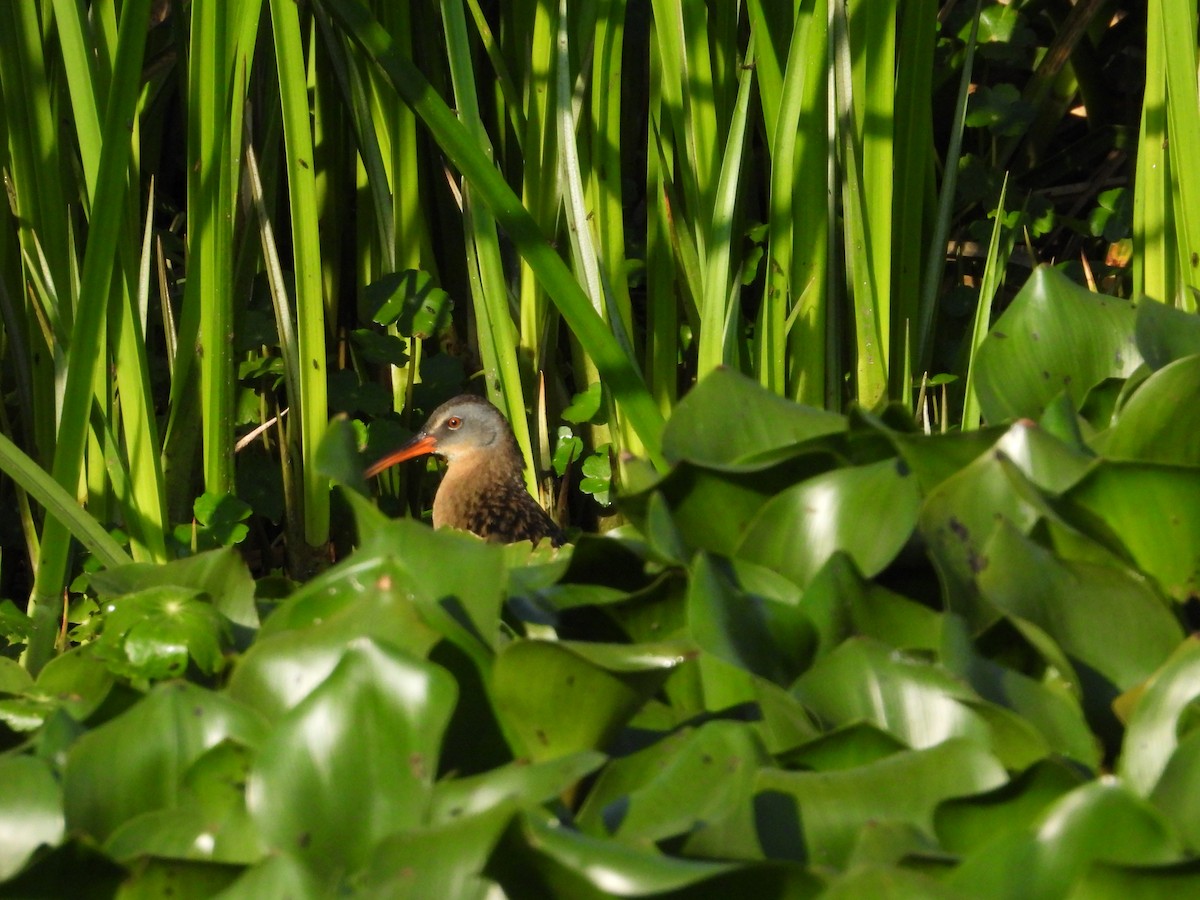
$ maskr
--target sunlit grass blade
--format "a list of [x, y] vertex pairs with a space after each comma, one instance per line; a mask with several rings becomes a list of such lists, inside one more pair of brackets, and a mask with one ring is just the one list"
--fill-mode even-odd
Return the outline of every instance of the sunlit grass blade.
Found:
[[982, 412], [975, 390], [975, 353], [984, 340], [990, 327], [992, 306], [996, 295], [1003, 282], [1011, 241], [1005, 241], [1003, 247], [1001, 238], [1005, 230], [1006, 202], [1009, 177], [1006, 173], [995, 213], [985, 266], [979, 287], [979, 295], [970, 342], [962, 423], [963, 430], [973, 430], [979, 428], [982, 420]]
[[278, 68], [287, 165], [289, 204], [296, 284], [297, 352], [299, 363], [299, 410], [292, 409], [291, 416], [299, 420], [305, 539], [310, 547], [322, 548], [329, 540], [329, 482], [318, 472], [314, 457], [328, 424], [325, 312], [315, 179], [315, 167], [304, 54], [298, 11], [290, 0], [271, 0], [270, 7]]
[[[92, 219], [82, 270], [80, 292], [81, 299], [72, 334], [70, 363], [63, 400], [63, 418], [59, 431], [53, 467], [54, 480], [65, 488], [73, 488], [78, 480], [85, 445], [96, 369], [103, 358], [102, 338], [126, 194], [126, 172], [131, 151], [128, 128], [136, 107], [150, 0], [129, 0], [122, 9], [118, 52], [112, 90], [104, 120], [103, 140]], [[36, 672], [51, 656], [59, 621], [70, 543], [65, 525], [57, 519], [48, 520], [42, 536], [42, 548], [29, 607], [33, 625], [26, 654], [27, 667]]]
[[380, 66], [393, 87], [414, 107], [440, 146], [495, 217], [546, 288], [567, 323], [596, 364], [617, 401], [625, 406], [625, 411], [652, 459], [662, 462], [658, 450], [663, 421], [638, 372], [595, 311], [561, 259], [548, 242], [547, 238], [463, 125], [430, 88], [422, 74], [394, 52], [391, 41], [362, 6], [352, 1], [326, 7], [333, 17]]

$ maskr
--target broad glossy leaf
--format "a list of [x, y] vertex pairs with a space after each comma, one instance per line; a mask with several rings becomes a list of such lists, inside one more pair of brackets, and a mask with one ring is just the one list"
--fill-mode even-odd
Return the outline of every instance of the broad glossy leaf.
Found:
[[1157, 370], [1171, 362], [1200, 352], [1200, 319], [1197, 315], [1148, 298], [1144, 298], [1137, 304], [1136, 321], [1136, 338], [1139, 350], [1149, 366]]
[[598, 777], [577, 817], [581, 830], [600, 837], [614, 836], [627, 841], [648, 843], [702, 829], [731, 815], [737, 805], [747, 802], [757, 767], [768, 759], [752, 729], [744, 723], [716, 720], [668, 735], [645, 750], [612, 761]]
[[487, 900], [492, 883], [480, 876], [490, 855], [513, 814], [511, 809], [498, 807], [471, 816], [417, 829], [410, 829], [385, 839], [379, 845], [363, 876], [354, 882], [357, 893], [361, 896], [426, 900], [430, 898], [450, 898], [466, 900]]
[[1179, 742], [1157, 781], [1149, 798], [1162, 813], [1181, 837], [1190, 853], [1195, 855], [1200, 846], [1200, 812], [1195, 801], [1200, 789], [1200, 730], [1191, 729]]
[[[523, 881], [534, 875], [543, 887], [535, 892], [508, 885], [508, 896], [543, 896], [591, 899], [644, 896], [692, 888], [720, 875], [737, 871], [741, 867], [730, 863], [689, 860], [663, 855], [651, 849], [634, 847], [611, 840], [595, 838], [528, 814], [520, 818], [516, 848], [503, 847], [507, 865], [521, 864], [533, 872], [523, 876], [512, 873]], [[520, 859], [513, 859], [513, 850], [520, 854]]]
[[400, 829], [413, 827], [425, 821], [438, 765], [438, 749], [456, 697], [455, 683], [443, 669], [364, 638], [355, 639], [331, 675], [281, 720], [260, 749], [247, 784], [246, 803], [265, 841], [273, 848], [302, 856], [315, 870], [331, 875], [358, 870], [365, 864], [379, 840]]
[[965, 855], [985, 846], [999, 835], [1032, 828], [1049, 805], [1084, 783], [1086, 773], [1059, 760], [1044, 759], [1031, 766], [1008, 783], [989, 791], [973, 796], [950, 799], [939, 805], [934, 816], [934, 828], [942, 846], [953, 853]]
[[779, 757], [780, 763], [789, 769], [809, 769], [817, 771], [848, 769], [878, 761], [910, 748], [895, 736], [868, 722], [856, 722], [843, 727], [833, 728]]
[[1051, 684], [1035, 679], [982, 655], [973, 644], [964, 622], [957, 617], [947, 616], [941, 658], [943, 665], [966, 682], [984, 699], [1013, 710], [1039, 731], [1050, 748], [1093, 769], [1100, 765], [1101, 747], [1086, 720], [1076, 697], [1065, 690], [1057, 689]]
[[1065, 390], [1079, 407], [1089, 389], [1109, 377], [1127, 377], [1142, 362], [1134, 338], [1134, 309], [1127, 301], [1087, 291], [1050, 267], [1039, 266], [992, 328], [977, 351], [974, 363], [977, 375], [976, 390], [985, 418], [992, 423], [1024, 417], [1037, 418], [1058, 393]]
[[984, 549], [1001, 521], [1009, 522], [1023, 534], [1028, 534], [1042, 517], [1053, 515], [1047, 501], [1016, 465], [1003, 453], [994, 450], [985, 454], [929, 494], [920, 513], [920, 528], [943, 583], [948, 609], [964, 616], [977, 629], [992, 622], [995, 612], [977, 601], [975, 579], [991, 563]]
[[294, 856], [284, 853], [274, 853], [260, 863], [245, 870], [236, 881], [214, 896], [213, 900], [262, 900], [266, 898], [294, 898], [302, 900], [324, 896], [322, 889], [312, 872]]
[[499, 617], [506, 582], [503, 548], [464, 534], [432, 530], [411, 519], [394, 520], [365, 537], [356, 554], [304, 585], [271, 615], [262, 630], [263, 636], [292, 628], [301, 628], [331, 617], [336, 611], [376, 592], [390, 592], [415, 604], [427, 626], [458, 644], [483, 666], [490, 654], [488, 649], [497, 642]]
[[819, 651], [825, 654], [852, 636], [871, 637], [897, 648], [935, 650], [940, 644], [942, 614], [863, 578], [852, 561], [844, 553], [835, 553], [816, 574], [803, 594], [802, 608], [819, 633]]
[[947, 672], [924, 661], [906, 658], [888, 646], [864, 639], [852, 639], [816, 662], [796, 683], [792, 692], [822, 720], [837, 727], [860, 721], [870, 722], [913, 748], [932, 747], [954, 737], [967, 738], [992, 751], [1011, 768], [1021, 768], [1049, 752], [1045, 741], [1029, 724], [980, 700]]
[[985, 550], [989, 563], [978, 576], [978, 585], [987, 600], [1010, 617], [1030, 621], [1054, 639], [1070, 657], [1082, 663], [1115, 689], [1112, 695], [1101, 685], [1096, 701], [1110, 702], [1116, 691], [1128, 689], [1151, 675], [1164, 662], [1183, 637], [1180, 625], [1161, 599], [1140, 580], [1122, 570], [1078, 562], [1063, 561], [1006, 525], [1000, 528]]
[[222, 548], [162, 564], [134, 563], [106, 570], [90, 576], [91, 583], [102, 599], [114, 598], [155, 587], [171, 586], [199, 591], [209, 596], [216, 610], [236, 624], [251, 629], [259, 627], [258, 616], [254, 601], [255, 586], [246, 564], [234, 548]]
[[175, 805], [180, 798], [185, 773], [203, 754], [227, 738], [250, 747], [257, 746], [266, 733], [265, 721], [256, 713], [225, 696], [185, 683], [167, 683], [156, 686], [148, 695], [119, 716], [80, 737], [69, 749], [64, 773], [63, 786], [68, 827], [104, 840], [120, 825], [139, 814]]
[[215, 864], [179, 861], [165, 861], [152, 859], [137, 868], [122, 884], [115, 896], [116, 900], [160, 900], [165, 897], [174, 900], [209, 900], [234, 882], [240, 872], [237, 868]]
[[790, 828], [801, 845], [795, 851], [812, 866], [843, 866], [863, 829], [877, 822], [908, 823], [931, 835], [934, 809], [944, 800], [990, 789], [1007, 782], [1007, 774], [998, 760], [975, 743], [953, 738], [932, 748], [898, 753], [876, 762], [848, 769], [825, 772], [795, 772], [763, 768], [758, 774], [756, 803], [762, 814], [759, 825], [760, 840], [766, 841], [765, 826], [785, 832]]
[[751, 716], [762, 741], [771, 754], [783, 753], [813, 739], [819, 732], [813, 716], [797, 699], [784, 688], [711, 654], [702, 653], [697, 662], [704, 711], [729, 715], [736, 711]]
[[1177, 360], [1156, 371], [1139, 386], [1131, 398], [1119, 411], [1111, 429], [1097, 439], [1096, 445], [1106, 458], [1196, 466], [1200, 465], [1200, 405], [1195, 401], [1200, 395], [1200, 354]]
[[33, 686], [33, 679], [25, 668], [15, 660], [0, 656], [0, 693], [18, 694], [24, 692]]
[[1065, 443], [1037, 424], [1023, 420], [1011, 425], [995, 444], [995, 451], [1003, 454], [1038, 488], [1052, 495], [1061, 494], [1079, 481], [1093, 465], [1095, 456]]
[[273, 720], [297, 704], [328, 677], [343, 657], [347, 644], [361, 636], [384, 642], [419, 657], [427, 656], [440, 637], [425, 623], [404, 583], [405, 570], [392, 558], [362, 558], [362, 565], [347, 565], [341, 569], [341, 577], [327, 580], [325, 591], [318, 602], [326, 613], [309, 626], [299, 614], [292, 619], [296, 626], [285, 630], [276, 627], [256, 641], [239, 661], [229, 681], [229, 694]]
[[154, 810], [133, 818], [117, 829], [105, 844], [106, 851], [115, 859], [128, 863], [145, 856], [169, 859], [203, 861], [245, 865], [255, 863], [265, 855], [265, 849], [245, 807], [244, 787], [250, 768], [251, 754], [247, 748], [226, 740], [202, 755], [185, 774], [177, 804], [167, 809]]
[[158, 585], [105, 600], [102, 605], [103, 619], [102, 633], [95, 643], [95, 653], [111, 665], [116, 673], [139, 679], [154, 680], [183, 676], [190, 661], [203, 673], [213, 675], [224, 667], [223, 647], [226, 628], [221, 617], [204, 592], [174, 585]]
[[823, 900], [862, 900], [867, 897], [873, 900], [973, 900], [971, 893], [957, 891], [933, 878], [904, 868], [871, 865], [854, 868], [833, 882], [821, 896]]
[[910, 538], [916, 523], [920, 501], [915, 478], [900, 460], [887, 460], [874, 464], [838, 470], [811, 478], [787, 489], [767, 503], [747, 530], [735, 555], [778, 571], [805, 588], [834, 553], [845, 552], [865, 575], [872, 576], [883, 570], [896, 556]]
[[88, 646], [81, 646], [72, 649], [50, 660], [38, 675], [35, 693], [57, 703], [75, 719], [84, 720], [96, 710], [109, 694], [114, 683], [114, 676]]
[[810, 453], [773, 466], [751, 471], [721, 471], [684, 461], [678, 464], [649, 491], [633, 495], [625, 494], [620, 497], [620, 507], [636, 525], [647, 522], [650, 510], [649, 499], [656, 490], [668, 508], [680, 539], [687, 548], [707, 550], [725, 555], [732, 555], [746, 528], [769, 499], [799, 482], [835, 467], [839, 461], [827, 453]]
[[600, 768], [608, 757], [592, 750], [537, 763], [517, 761], [471, 777], [443, 779], [434, 786], [430, 814], [431, 823], [451, 822], [505, 806], [530, 807], [549, 801], [575, 786], [580, 779]]
[[734, 465], [750, 461], [753, 457], [796, 445], [808, 440], [843, 433], [847, 423], [843, 416], [791, 402], [764, 388], [755, 381], [729, 368], [718, 368], [701, 380], [675, 407], [663, 435], [663, 454], [670, 462], [688, 460], [710, 466]]
[[1139, 697], [1128, 723], [1118, 771], [1134, 791], [1143, 796], [1149, 796], [1185, 734], [1182, 721], [1191, 715], [1193, 703], [1200, 694], [1200, 639], [1191, 636], [1177, 648], [1154, 675]]
[[62, 790], [50, 768], [44, 761], [30, 756], [0, 756], [0, 783], [5, 787], [0, 792], [0, 881], [6, 881], [20, 871], [38, 848], [43, 845], [54, 847], [64, 838], [64, 819]]
[[1193, 468], [1148, 464], [1106, 462], [1099, 465], [1066, 496], [1071, 502], [1084, 512], [1101, 539], [1124, 549], [1141, 570], [1155, 579], [1163, 591], [1180, 602], [1200, 593], [1200, 472]]
[[755, 595], [743, 589], [734, 582], [735, 572], [704, 554], [699, 554], [692, 567], [688, 603], [688, 628], [690, 635], [700, 647], [728, 662], [781, 685], [789, 684], [809, 661], [817, 641], [816, 630], [797, 605], [790, 605]]
[[1182, 863], [1162, 865], [1125, 865], [1106, 863], [1096, 863], [1075, 883], [1068, 900], [1160, 900], [1164, 898], [1180, 898], [1200, 895], [1200, 861], [1190, 860]]
[[999, 426], [966, 431], [928, 434], [890, 433], [889, 437], [897, 451], [916, 477], [922, 494], [926, 494], [948, 478], [968, 465], [993, 446], [1004, 432]]
[[1172, 862], [1180, 858], [1180, 849], [1160, 815], [1115, 779], [1110, 778], [1086, 783], [1055, 800], [1031, 828], [1002, 832], [994, 840], [983, 843], [946, 879], [951, 886], [969, 889], [979, 898], [1064, 897], [1093, 862], [1152, 864]]
[[644, 702], [659, 689], [673, 668], [685, 660], [678, 646], [659, 648], [652, 645], [593, 645], [541, 640], [516, 640], [503, 647], [496, 658], [491, 681], [496, 714], [522, 746], [513, 750], [538, 762], [584, 750], [603, 749]]

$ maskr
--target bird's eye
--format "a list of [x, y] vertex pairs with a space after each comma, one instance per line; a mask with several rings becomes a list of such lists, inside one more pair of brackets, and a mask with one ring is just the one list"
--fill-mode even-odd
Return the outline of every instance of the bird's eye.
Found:
[[446, 420], [446, 427], [451, 430], [456, 430], [460, 428], [462, 424], [462, 419], [457, 416], [453, 416]]

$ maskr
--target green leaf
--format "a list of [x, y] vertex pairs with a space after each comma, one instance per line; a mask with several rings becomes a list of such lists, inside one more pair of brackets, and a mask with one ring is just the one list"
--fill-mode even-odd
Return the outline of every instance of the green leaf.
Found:
[[425, 339], [438, 334], [448, 325], [453, 304], [445, 291], [434, 285], [432, 276], [424, 271], [409, 269], [404, 271], [385, 274], [362, 291], [359, 318], [364, 321], [369, 320], [381, 325], [395, 324], [401, 335]]
[[1200, 466], [1200, 442], [1195, 439], [1200, 430], [1200, 405], [1192, 401], [1200, 394], [1200, 355], [1193, 355], [1167, 364], [1141, 383], [1128, 401], [1118, 412], [1113, 427], [1096, 440], [1097, 449], [1107, 458], [1196, 466]]
[[795, 446], [805, 441], [845, 433], [846, 422], [843, 416], [790, 402], [763, 388], [756, 382], [728, 368], [717, 368], [695, 386], [675, 407], [663, 437], [663, 453], [672, 462], [687, 460], [708, 466], [719, 467], [752, 464], [755, 457]]
[[852, 639], [819, 660], [796, 682], [792, 692], [823, 721], [838, 727], [862, 721], [870, 722], [912, 748], [930, 748], [955, 737], [968, 739], [991, 751], [1010, 768], [1021, 769], [1050, 752], [1045, 740], [1026, 723], [982, 702], [948, 673], [921, 660], [905, 658], [888, 646], [864, 639]]
[[551, 800], [572, 788], [579, 780], [601, 767], [607, 759], [603, 754], [593, 751], [584, 751], [542, 762], [516, 761], [467, 778], [442, 779], [434, 787], [430, 816], [432, 823], [447, 823], [511, 805], [534, 807]]
[[758, 766], [768, 760], [752, 729], [743, 723], [718, 720], [672, 733], [643, 751], [617, 759], [603, 769], [577, 816], [580, 829], [596, 836], [615, 836], [624, 841], [645, 844], [701, 830], [731, 815], [738, 806], [747, 802]]
[[328, 876], [354, 871], [365, 865], [377, 843], [387, 834], [425, 822], [438, 764], [438, 750], [457, 695], [454, 680], [440, 668], [361, 637], [350, 644], [342, 660], [325, 681], [283, 717], [260, 748], [247, 783], [245, 802], [266, 843], [273, 849], [302, 856], [313, 869]]
[[736, 555], [780, 572], [802, 587], [806, 586], [835, 552], [845, 552], [866, 576], [877, 575], [894, 559], [913, 533], [920, 503], [916, 481], [902, 461], [886, 460], [869, 465], [842, 469], [812, 478], [785, 490], [768, 502], [748, 527]]
[[1064, 795], [1050, 805], [1031, 828], [1005, 832], [977, 847], [945, 881], [951, 886], [971, 890], [976, 897], [1064, 897], [1093, 862], [1148, 864], [1171, 862], [1180, 858], [1180, 849], [1163, 821], [1150, 806], [1117, 780], [1107, 779], [1089, 782]]
[[1106, 544], [1120, 549], [1169, 596], [1182, 603], [1200, 592], [1200, 480], [1195, 469], [1151, 464], [1106, 462], [1099, 465], [1066, 496], [1072, 505], [1085, 513], [1084, 520]]
[[1011, 304], [999, 318], [977, 352], [975, 363], [978, 376], [976, 387], [984, 417], [992, 423], [1023, 417], [1037, 418], [1058, 393], [1065, 390], [1079, 407], [1090, 388], [1111, 377], [1128, 377], [1142, 361], [1134, 339], [1134, 308], [1126, 301], [1089, 292], [1048, 266], [1038, 266]]
[[94, 645], [96, 654], [110, 665], [115, 673], [139, 679], [154, 680], [183, 676], [190, 660], [201, 672], [212, 675], [224, 668], [222, 649], [225, 626], [216, 610], [203, 594], [194, 590], [171, 585], [160, 585], [104, 601], [102, 633]]
[[985, 548], [987, 563], [978, 576], [979, 588], [990, 603], [1012, 618], [1029, 621], [1054, 639], [1070, 657], [1080, 662], [1099, 677], [1086, 679], [1083, 690], [1096, 705], [1107, 705], [1117, 693], [1142, 682], [1160, 666], [1183, 638], [1182, 630], [1169, 609], [1142, 580], [1126, 572], [1097, 565], [1059, 560], [1045, 549], [1020, 535], [1012, 526], [1002, 526]]
[[973, 742], [953, 738], [929, 749], [902, 752], [869, 764], [828, 772], [795, 772], [763, 768], [756, 781], [759, 840], [766, 846], [776, 846], [775, 854], [806, 861], [810, 866], [842, 866], [862, 831], [879, 823], [908, 823], [931, 835], [934, 810], [941, 801], [994, 788], [1007, 781], [1007, 773], [995, 757]]
[[181, 794], [185, 772], [208, 750], [227, 739], [252, 747], [257, 746], [267, 731], [264, 722], [257, 714], [224, 696], [184, 683], [168, 683], [158, 685], [143, 699], [112, 720], [82, 735], [68, 750], [63, 783], [68, 828], [84, 832], [101, 841], [135, 815], [176, 805]]
[[1190, 717], [1192, 705], [1200, 691], [1200, 639], [1190, 637], [1179, 645], [1140, 693], [1128, 722], [1118, 771], [1134, 791], [1142, 796], [1149, 796], [1185, 735], [1183, 724], [1185, 717]]
[[367, 329], [354, 329], [350, 334], [351, 340], [366, 362], [377, 365], [403, 366], [409, 358], [407, 341], [395, 335], [381, 333]]
[[1150, 367], [1157, 370], [1173, 361], [1200, 353], [1200, 319], [1197, 315], [1145, 297], [1138, 305], [1135, 324], [1138, 349]]
[[217, 611], [239, 626], [258, 628], [258, 616], [254, 601], [255, 586], [246, 564], [238, 552], [231, 548], [224, 548], [161, 564], [135, 563], [106, 570], [91, 576], [91, 583], [101, 598], [112, 598], [134, 593], [150, 587], [169, 586], [192, 589], [207, 594]]
[[105, 849], [114, 859], [128, 863], [146, 855], [166, 859], [205, 861], [243, 865], [252, 864], [265, 857], [265, 848], [246, 810], [244, 788], [250, 768], [251, 756], [247, 748], [231, 741], [223, 741], [197, 759], [185, 774], [177, 805], [165, 809], [153, 810], [130, 819], [115, 831], [105, 844]]
[[58, 846], [65, 834], [62, 790], [48, 764], [31, 756], [0, 756], [0, 782], [6, 786], [0, 793], [0, 881], [6, 881], [22, 870], [34, 853], [41, 845]]
[[497, 655], [492, 676], [492, 689], [495, 712], [521, 744], [513, 750], [538, 762], [584, 750], [603, 749], [644, 702], [660, 688], [672, 669], [685, 659], [679, 646], [581, 644], [570, 642], [516, 640], [503, 647]]

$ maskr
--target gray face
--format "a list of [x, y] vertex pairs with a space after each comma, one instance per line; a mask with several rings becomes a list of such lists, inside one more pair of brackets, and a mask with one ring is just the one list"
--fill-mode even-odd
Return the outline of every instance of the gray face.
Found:
[[457, 456], [477, 450], [486, 450], [504, 442], [509, 432], [508, 424], [499, 411], [486, 400], [470, 395], [463, 395], [447, 401], [431, 414], [421, 432], [437, 442], [433, 452], [449, 460], [453, 460]]

